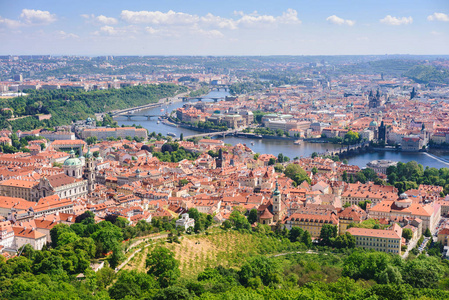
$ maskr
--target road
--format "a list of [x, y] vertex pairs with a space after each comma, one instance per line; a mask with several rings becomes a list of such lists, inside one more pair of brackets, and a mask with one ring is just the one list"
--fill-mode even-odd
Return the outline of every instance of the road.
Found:
[[416, 247], [416, 245], [419, 239], [415, 239], [415, 240], [409, 243], [407, 249], [403, 255], [401, 256], [404, 260], [405, 259], [408, 257], [410, 251], [415, 247]]
[[[123, 263], [118, 266], [115, 270], [116, 273], [122, 269], [134, 256], [145, 248], [146, 248], [154, 243], [155, 241], [156, 240], [169, 237], [168, 236], [168, 234], [162, 234], [162, 235], [151, 237], [151, 242], [146, 245], [142, 248], [136, 249]], [[143, 238], [139, 240], [130, 245], [130, 249], [140, 244], [145, 241], [145, 238]]]

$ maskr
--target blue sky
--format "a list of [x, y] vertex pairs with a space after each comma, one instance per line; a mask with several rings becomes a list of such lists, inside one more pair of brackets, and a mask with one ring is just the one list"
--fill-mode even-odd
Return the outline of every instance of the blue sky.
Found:
[[75, 1], [59, 0], [8, 1], [0, 0], [0, 54], [135, 55], [325, 55], [358, 54], [449, 54], [449, 0], [441, 0], [284, 0], [228, 0], [224, 1], [206, 0], [163, 0], [155, 1], [79, 0]]

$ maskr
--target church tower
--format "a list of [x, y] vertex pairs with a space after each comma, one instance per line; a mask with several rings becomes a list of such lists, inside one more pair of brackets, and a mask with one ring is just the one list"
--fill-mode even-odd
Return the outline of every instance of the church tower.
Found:
[[273, 205], [273, 211], [274, 219], [273, 217], [274, 222], [276, 222], [282, 219], [282, 215], [281, 217], [282, 211], [281, 194], [278, 188], [278, 182], [276, 182], [276, 186], [274, 191], [273, 192], [272, 196], [273, 200], [272, 199]]
[[220, 148], [218, 154], [218, 156], [215, 161], [216, 163], [216, 168], [223, 168], [224, 164], [223, 153], [222, 148]]
[[88, 148], [88, 152], [86, 154], [86, 161], [85, 165], [84, 176], [88, 181], [88, 191], [89, 193], [93, 191], [94, 189], [95, 181], [96, 173], [95, 175], [94, 159], [92, 154]]

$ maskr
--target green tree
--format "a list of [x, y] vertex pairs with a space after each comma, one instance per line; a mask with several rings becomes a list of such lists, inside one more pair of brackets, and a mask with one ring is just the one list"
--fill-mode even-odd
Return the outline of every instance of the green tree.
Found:
[[288, 236], [289, 240], [292, 242], [300, 241], [302, 236], [304, 232], [300, 227], [291, 227], [293, 228], [289, 231]]
[[342, 181], [347, 182], [348, 182], [348, 178], [347, 171], [345, 170], [342, 175]]
[[196, 221], [200, 219], [200, 215], [199, 211], [195, 208], [191, 208], [190, 210], [189, 208], [188, 215], [189, 213], [189, 218], [193, 218]]
[[119, 244], [116, 244], [112, 250], [112, 254], [110, 256], [108, 260], [110, 267], [114, 269], [115, 268], [118, 266], [120, 261], [123, 260], [124, 256], [123, 253]]
[[403, 229], [402, 233], [402, 237], [406, 239], [407, 241], [407, 242], [413, 237], [413, 233], [411, 229], [407, 228], [406, 228], [404, 229]]
[[165, 288], [158, 291], [156, 295], [151, 299], [158, 300], [162, 300], [171, 299], [175, 300], [192, 299], [191, 294], [190, 294], [188, 289], [184, 287], [180, 286], [170, 286]]
[[117, 226], [115, 226], [109, 222], [103, 220], [100, 224], [101, 229], [92, 234], [92, 238], [98, 243], [101, 243], [104, 252], [106, 253], [116, 248], [119, 244], [123, 237], [122, 232]]
[[147, 255], [146, 264], [147, 269], [148, 267], [148, 274], [154, 276], [159, 283], [161, 287], [167, 287], [175, 282], [180, 276], [179, 263], [174, 257], [174, 254], [168, 249], [161, 246], [157, 247]]
[[269, 159], [268, 164], [269, 165], [274, 165], [276, 163], [276, 159], [272, 157], [272, 158]]
[[89, 145], [96, 144], [97, 142], [97, 137], [93, 136], [92, 137], [88, 137], [86, 140], [87, 144]]
[[303, 181], [307, 181], [310, 185], [311, 181], [308, 176], [307, 172], [301, 168], [298, 164], [290, 163], [285, 169], [284, 174], [291, 179], [294, 180], [297, 185], [301, 184]]
[[345, 134], [344, 139], [345, 144], [355, 144], [359, 142], [361, 137], [360, 136], [358, 133], [350, 130]]
[[313, 167], [312, 170], [312, 174], [314, 175], [318, 173], [318, 169], [315, 167]]
[[324, 245], [330, 246], [332, 245], [334, 240], [337, 236], [337, 230], [338, 232], [337, 226], [329, 224], [324, 224], [321, 229], [320, 236], [321, 243]]
[[312, 241], [310, 233], [306, 230], [306, 232], [305, 230], [301, 237], [301, 242], [304, 244], [309, 248], [312, 246]]
[[356, 241], [354, 236], [353, 236], [348, 232], [347, 231], [344, 235], [340, 235], [337, 237], [336, 237], [334, 242], [333, 243], [333, 244], [335, 247], [340, 249], [345, 248], [354, 248], [356, 245]]
[[251, 224], [255, 224], [253, 223], [257, 222], [258, 214], [256, 209], [251, 209], [249, 214], [248, 217], [248, 222]]
[[96, 275], [97, 279], [97, 283], [101, 288], [105, 288], [109, 286], [115, 279], [116, 278], [116, 274], [114, 270], [108, 267], [104, 267], [97, 271]]
[[233, 224], [236, 229], [244, 229], [248, 230], [251, 228], [250, 224], [245, 216], [239, 211], [235, 209], [232, 212], [229, 219]]
[[283, 163], [284, 161], [284, 156], [281, 152], [280, 154], [279, 152], [278, 157], [277, 159], [279, 163]]
[[73, 232], [68, 225], [64, 224], [60, 223], [62, 224], [57, 224], [50, 230], [50, 234], [53, 248], [55, 248], [59, 246], [59, 238], [63, 233], [68, 232]]
[[73, 243], [79, 240], [80, 238], [75, 232], [67, 230], [67, 231], [62, 232], [58, 237], [57, 242], [58, 240], [58, 246], [61, 247], [67, 244], [72, 243]]
[[313, 152], [311, 155], [311, 157], [312, 159], [318, 157], [318, 153], [317, 152]]
[[426, 228], [426, 229], [423, 235], [426, 237], [431, 237], [431, 232], [429, 228]]
[[108, 291], [109, 295], [112, 299], [140, 299], [146, 296], [151, 296], [147, 293], [149, 293], [154, 289], [158, 288], [158, 284], [153, 277], [145, 273], [124, 270], [120, 272], [120, 275], [115, 283], [111, 287]]

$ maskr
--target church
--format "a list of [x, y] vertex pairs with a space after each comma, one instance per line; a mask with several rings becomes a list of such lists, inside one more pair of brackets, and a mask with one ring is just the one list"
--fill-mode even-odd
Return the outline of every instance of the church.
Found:
[[[36, 186], [35, 194], [40, 198], [46, 197], [52, 195], [57, 195], [62, 199], [69, 199], [74, 200], [80, 197], [85, 197], [88, 193], [94, 189], [95, 177], [94, 161], [92, 153], [88, 151], [85, 158], [81, 159], [76, 157], [73, 149], [70, 153], [70, 157], [64, 162], [63, 167], [64, 173], [42, 177]], [[82, 160], [86, 160], [84, 164]]]

